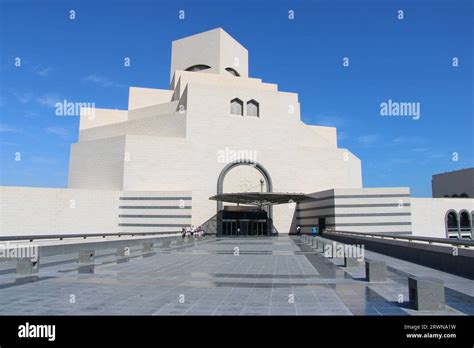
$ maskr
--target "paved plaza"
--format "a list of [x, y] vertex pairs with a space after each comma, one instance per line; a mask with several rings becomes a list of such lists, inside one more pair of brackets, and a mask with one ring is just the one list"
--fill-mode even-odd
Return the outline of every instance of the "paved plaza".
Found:
[[[322, 254], [315, 252], [298, 237], [277, 237], [272, 238], [208, 238], [195, 243], [173, 244], [168, 248], [154, 247], [151, 252], [145, 253], [140, 247], [132, 248], [130, 258], [124, 262], [117, 262], [116, 249], [96, 251], [94, 273], [78, 273], [77, 253], [41, 258], [39, 278], [36, 282], [22, 283], [15, 280], [15, 263], [11, 261], [0, 262], [0, 315], [398, 315], [474, 315], [473, 284], [471, 280], [367, 251], [365, 255], [366, 259], [386, 261], [388, 268], [387, 282], [370, 283], [365, 280], [364, 262], [355, 267], [342, 267], [342, 260], [324, 258]], [[445, 280], [447, 309], [440, 311], [424, 312], [411, 309], [408, 303], [408, 275], [436, 277]]]

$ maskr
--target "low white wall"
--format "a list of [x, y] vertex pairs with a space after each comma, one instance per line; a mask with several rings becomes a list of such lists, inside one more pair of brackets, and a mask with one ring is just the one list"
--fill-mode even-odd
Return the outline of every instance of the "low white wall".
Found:
[[312, 227], [317, 227], [319, 218], [326, 218], [326, 227], [341, 231], [363, 232], [370, 233], [388, 233], [411, 234], [410, 192], [408, 187], [385, 188], [354, 188], [336, 189], [312, 193], [313, 200], [300, 203], [297, 210], [297, 223], [302, 226], [303, 233], [311, 231]]
[[447, 212], [452, 209], [458, 213], [462, 210], [467, 210], [472, 214], [474, 210], [474, 199], [464, 198], [411, 198], [412, 224], [412, 231], [414, 236], [421, 236], [441, 238], [447, 238], [445, 223], [445, 217]]
[[46, 188], [18, 187], [0, 187], [0, 236], [73, 234], [96, 233], [147, 232], [159, 232], [180, 231], [182, 227], [191, 225], [192, 207], [192, 191], [128, 191]]
[[119, 232], [137, 233], [148, 232], [180, 232], [182, 227], [191, 226], [192, 210], [192, 191], [123, 191], [120, 197], [119, 216]]
[[120, 191], [72, 189], [22, 187], [0, 187], [0, 236], [55, 234], [96, 233], [118, 233], [119, 198]]

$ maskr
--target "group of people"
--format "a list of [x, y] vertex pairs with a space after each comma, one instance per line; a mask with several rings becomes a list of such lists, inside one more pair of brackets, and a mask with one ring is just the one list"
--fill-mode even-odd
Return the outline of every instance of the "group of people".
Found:
[[202, 227], [200, 226], [197, 228], [194, 227], [194, 225], [190, 226], [187, 226], [182, 228], [182, 230], [181, 234], [183, 239], [187, 237], [191, 237], [195, 234], [200, 237], [201, 237], [204, 235], [204, 231]]
[[[318, 227], [315, 227], [315, 226], [311, 228], [311, 234], [312, 236], [316, 236], [318, 233]], [[301, 226], [299, 225], [297, 225], [296, 229], [296, 233], [298, 236], [301, 235]]]

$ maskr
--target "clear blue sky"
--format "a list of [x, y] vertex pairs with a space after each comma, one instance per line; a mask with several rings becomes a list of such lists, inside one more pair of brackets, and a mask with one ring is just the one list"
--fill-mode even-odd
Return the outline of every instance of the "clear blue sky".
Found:
[[[249, 50], [250, 75], [278, 85], [280, 90], [299, 93], [303, 122], [338, 127], [339, 146], [348, 148], [362, 160], [364, 186], [410, 186], [414, 196], [431, 196], [431, 174], [473, 166], [473, 5], [471, 0], [425, 0], [394, 1], [386, 0], [356, 1], [352, 0], [296, 1], [143, 1], [64, 1], [0, 0], [1, 53], [0, 72], [1, 81], [0, 106], [1, 185], [65, 187], [67, 183], [70, 144], [77, 141], [79, 117], [55, 117], [53, 104], [59, 100], [94, 102], [96, 107], [127, 109], [128, 86], [164, 88], [169, 86], [170, 49], [172, 40], [221, 26]], [[417, 121], [407, 117], [380, 117], [380, 103], [389, 100], [421, 103], [421, 117]], [[123, 67], [123, 57], [131, 57], [131, 68]], [[343, 56], [351, 59], [349, 68], [342, 67]], [[452, 68], [452, 57], [459, 57], [459, 67]], [[295, 20], [288, 20], [288, 10], [295, 10]], [[69, 20], [70, 9], [76, 10], [76, 20]], [[14, 67], [15, 57], [21, 57], [21, 68]], [[185, 10], [185, 21], [178, 18], [178, 10]], [[404, 20], [398, 20], [396, 12], [404, 10]], [[21, 152], [21, 161], [15, 161], [15, 152]], [[458, 153], [458, 161], [453, 161], [453, 151]]]

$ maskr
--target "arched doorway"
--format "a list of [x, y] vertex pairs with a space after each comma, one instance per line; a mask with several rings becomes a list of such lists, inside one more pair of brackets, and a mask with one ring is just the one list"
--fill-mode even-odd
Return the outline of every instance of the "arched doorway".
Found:
[[446, 213], [445, 224], [446, 222], [446, 230], [447, 238], [458, 238], [459, 236], [459, 221], [457, 212], [453, 210], [451, 210]]
[[[271, 205], [266, 207], [232, 206], [224, 206], [223, 201], [217, 201], [217, 235], [233, 236], [246, 235], [256, 236], [265, 235], [270, 235], [272, 232], [273, 222], [273, 210]], [[240, 166], [248, 166], [257, 170], [260, 174], [262, 179], [262, 188], [264, 187], [266, 192], [273, 192], [273, 184], [269, 172], [260, 164], [253, 161], [235, 161], [225, 165], [219, 175], [217, 182], [217, 194], [224, 194], [224, 180], [231, 170]], [[258, 188], [254, 191], [260, 191]]]
[[[259, 171], [262, 175], [265, 181], [266, 192], [273, 192], [273, 186], [271, 178], [267, 170], [260, 164], [256, 162], [250, 162], [236, 161], [227, 164], [222, 170], [218, 178], [217, 185], [217, 194], [223, 194], [224, 180], [227, 174], [235, 167], [244, 165], [253, 167]], [[217, 203], [217, 211], [222, 210], [224, 204], [219, 200]], [[269, 212], [270, 218], [271, 216], [271, 212]]]
[[460, 234], [461, 238], [471, 238], [472, 223], [470, 215], [468, 211], [464, 210], [460, 212], [459, 218]]

